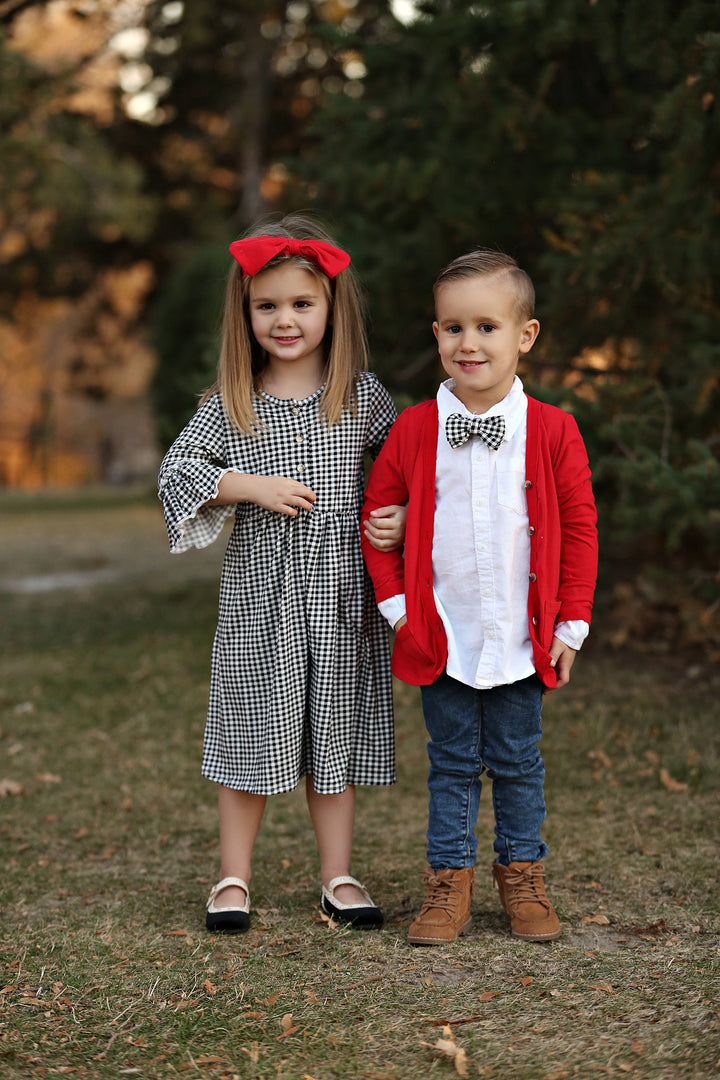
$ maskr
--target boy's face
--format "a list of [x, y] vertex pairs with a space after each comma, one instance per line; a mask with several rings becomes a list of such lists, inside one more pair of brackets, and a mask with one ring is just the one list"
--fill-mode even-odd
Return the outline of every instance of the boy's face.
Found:
[[525, 321], [517, 314], [515, 292], [508, 274], [500, 272], [492, 275], [479, 275], [446, 283], [438, 288], [436, 296], [436, 321], [432, 323], [444, 371], [455, 380], [454, 393], [471, 412], [482, 413], [504, 398], [512, 386], [520, 353], [528, 353], [540, 332], [537, 319]]

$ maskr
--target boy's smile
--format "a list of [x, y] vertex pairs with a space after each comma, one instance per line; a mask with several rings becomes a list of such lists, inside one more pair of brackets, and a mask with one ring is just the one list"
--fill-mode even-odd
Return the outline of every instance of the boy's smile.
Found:
[[512, 386], [520, 353], [528, 352], [537, 338], [539, 323], [536, 319], [525, 320], [518, 315], [515, 290], [509, 276], [501, 271], [490, 275], [478, 275], [446, 282], [438, 288], [436, 296], [436, 320], [433, 327], [443, 368], [455, 381], [454, 393], [471, 412], [483, 413], [506, 396]]

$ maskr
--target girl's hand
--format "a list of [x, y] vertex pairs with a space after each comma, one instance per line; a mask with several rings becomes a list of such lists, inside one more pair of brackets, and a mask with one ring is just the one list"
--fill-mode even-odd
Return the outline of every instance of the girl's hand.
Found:
[[399, 549], [404, 543], [407, 506], [392, 505], [373, 510], [365, 522], [365, 534], [369, 542], [376, 550], [389, 552]]
[[299, 509], [310, 511], [316, 498], [315, 493], [303, 484], [282, 476], [263, 476], [251, 474], [228, 472], [221, 479], [218, 486], [218, 497], [210, 501], [208, 505], [233, 504], [243, 502], [251, 502], [269, 510], [291, 516], [296, 516]]
[[554, 636], [551, 646], [550, 652], [557, 675], [557, 683], [555, 688], [546, 688], [544, 693], [549, 694], [560, 688], [568, 683], [570, 678], [570, 672], [576, 656], [576, 651], [561, 641], [558, 637]]
[[250, 486], [251, 492], [246, 499], [266, 509], [284, 514], [288, 516], [296, 516], [299, 509], [310, 511], [316, 498], [315, 493], [306, 486], [298, 482], [282, 476], [254, 476], [247, 478], [252, 481]]

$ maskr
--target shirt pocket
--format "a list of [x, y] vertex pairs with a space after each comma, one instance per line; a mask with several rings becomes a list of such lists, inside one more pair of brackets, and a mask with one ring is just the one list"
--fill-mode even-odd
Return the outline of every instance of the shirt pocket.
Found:
[[524, 485], [525, 469], [525, 460], [511, 461], [497, 463], [497, 495], [499, 504], [519, 515], [527, 516], [527, 502]]

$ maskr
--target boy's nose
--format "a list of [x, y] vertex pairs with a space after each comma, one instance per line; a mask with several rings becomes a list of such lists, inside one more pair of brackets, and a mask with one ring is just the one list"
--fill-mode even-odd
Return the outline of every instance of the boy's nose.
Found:
[[462, 352], [473, 353], [477, 351], [477, 340], [475, 334], [471, 332], [466, 332], [462, 337], [460, 347]]

